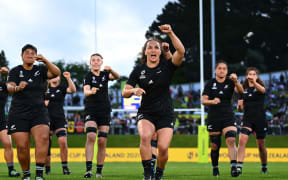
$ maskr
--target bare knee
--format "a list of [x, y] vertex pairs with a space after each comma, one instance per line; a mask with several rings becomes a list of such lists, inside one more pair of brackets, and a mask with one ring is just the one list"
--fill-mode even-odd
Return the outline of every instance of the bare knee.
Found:
[[59, 146], [63, 148], [64, 147], [66, 147], [66, 143], [67, 145], [66, 140], [65, 138], [58, 138], [58, 142]]
[[87, 136], [87, 142], [90, 143], [95, 143], [96, 139], [96, 133], [88, 133]]
[[239, 146], [246, 146], [247, 142], [247, 140], [246, 139], [242, 139], [240, 138], [239, 142]]
[[235, 145], [235, 138], [234, 137], [230, 137], [226, 139], [226, 143], [228, 147], [229, 146], [230, 147]]
[[159, 156], [164, 156], [168, 154], [168, 146], [164, 144], [158, 144], [158, 152]]
[[151, 143], [151, 139], [152, 137], [150, 135], [145, 134], [141, 135], [140, 139], [141, 137], [141, 144], [150, 144]]
[[12, 146], [11, 141], [7, 140], [3, 140], [5, 141], [2, 141], [3, 148], [6, 150], [12, 149]]

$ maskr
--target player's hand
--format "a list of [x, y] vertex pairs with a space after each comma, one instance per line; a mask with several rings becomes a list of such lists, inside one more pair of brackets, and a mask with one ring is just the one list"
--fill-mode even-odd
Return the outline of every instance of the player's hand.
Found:
[[25, 81], [21, 81], [17, 87], [16, 91], [19, 92], [17, 91], [21, 91], [29, 84]]
[[233, 80], [234, 83], [237, 83], [238, 82], [238, 78], [236, 74], [235, 73], [231, 73], [233, 74], [230, 74], [230, 79]]
[[92, 87], [91, 92], [92, 94], [96, 94], [99, 89], [100, 88]]
[[43, 55], [39, 54], [35, 56], [36, 61], [46, 63], [47, 61], [47, 60]]
[[0, 68], [0, 73], [3, 74], [8, 75], [9, 70], [7, 69], [9, 68], [3, 67]]
[[170, 25], [169, 24], [165, 24], [157, 27], [161, 30], [161, 32], [168, 34], [171, 34], [172, 33], [172, 29]]
[[169, 43], [165, 42], [162, 42], [161, 47], [162, 45], [162, 50], [163, 48], [164, 52], [168, 52], [170, 50], [169, 47]]
[[64, 73], [63, 71], [63, 76], [67, 79], [71, 77], [70, 72], [65, 71]]
[[134, 88], [134, 92], [133, 93], [137, 96], [141, 96], [142, 94], [146, 94], [145, 90], [144, 90], [141, 88]]
[[222, 101], [218, 98], [216, 96], [213, 100], [213, 104], [215, 105], [220, 103]]
[[104, 71], [107, 71], [111, 72], [112, 70], [113, 69], [109, 66], [104, 66]]

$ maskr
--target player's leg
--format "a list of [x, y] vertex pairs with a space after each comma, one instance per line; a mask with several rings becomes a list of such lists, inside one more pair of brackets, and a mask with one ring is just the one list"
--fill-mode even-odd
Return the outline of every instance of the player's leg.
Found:
[[4, 157], [6, 161], [8, 169], [8, 176], [11, 177], [17, 177], [21, 174], [14, 169], [13, 156], [13, 151], [11, 139], [11, 136], [7, 134], [7, 129], [4, 129], [0, 131], [0, 140], [2, 143], [4, 150]]
[[231, 167], [231, 175], [232, 177], [236, 177], [239, 176], [239, 171], [237, 169], [237, 155], [236, 140], [237, 128], [234, 126], [227, 126], [229, 127], [225, 127], [222, 132], [225, 136], [226, 142], [226, 144], [228, 148], [228, 155], [230, 159]]
[[[157, 143], [158, 145], [157, 137], [157, 133], [154, 133], [154, 134], [151, 141], [152, 155], [152, 168], [153, 176], [155, 171], [155, 166], [157, 158]], [[154, 179], [154, 176], [153, 177]]]
[[219, 155], [221, 144], [221, 132], [219, 131], [215, 131], [217, 132], [209, 132], [210, 140], [211, 151], [210, 153], [211, 161], [213, 169], [213, 176], [218, 176], [220, 175], [219, 170], [218, 164], [219, 160]]
[[158, 130], [157, 129], [158, 147], [158, 152], [157, 163], [157, 167], [155, 177], [156, 180], [158, 180], [162, 179], [162, 178], [164, 171], [165, 166], [168, 160], [168, 149], [170, 145], [173, 135], [173, 128], [162, 128]]
[[140, 151], [142, 162], [142, 163], [144, 170], [144, 179], [151, 179], [152, 177], [152, 172], [151, 170], [152, 166], [151, 162], [152, 162], [151, 141], [152, 137], [155, 132], [155, 127], [153, 123], [146, 119], [142, 119], [138, 121], [138, 125], [137, 125], [139, 136], [140, 134]]
[[90, 120], [85, 123], [87, 137], [86, 140], [85, 148], [86, 162], [86, 172], [84, 176], [86, 178], [91, 178], [92, 176], [92, 162], [94, 154], [94, 146], [96, 139], [97, 130], [97, 126], [95, 121]]
[[16, 145], [17, 151], [17, 155], [19, 163], [21, 167], [23, 174], [23, 178], [21, 179], [30, 179], [31, 174], [30, 171], [30, 133], [28, 132], [16, 132], [12, 134], [12, 137]]
[[256, 131], [256, 141], [258, 148], [261, 161], [262, 166], [262, 170], [261, 173], [266, 174], [267, 172], [267, 151], [265, 143], [265, 138], [266, 134], [265, 132], [261, 132], [257, 133]]
[[102, 171], [104, 163], [106, 153], [106, 149], [107, 139], [109, 131], [109, 126], [107, 125], [99, 125], [98, 140], [98, 144], [97, 161], [97, 167], [96, 178], [101, 178], [102, 176]]
[[55, 131], [56, 137], [57, 135], [58, 142], [60, 149], [60, 154], [62, 166], [64, 176], [65, 175], [70, 175], [71, 173], [68, 167], [68, 153], [67, 136], [67, 132], [66, 128], [59, 128]]
[[34, 139], [35, 143], [35, 151], [36, 169], [36, 177], [34, 178], [43, 179], [43, 171], [47, 156], [48, 152], [49, 144], [49, 126], [45, 124], [40, 124], [33, 126], [31, 129], [31, 133]]
[[242, 174], [242, 169], [245, 156], [245, 153], [246, 145], [248, 141], [249, 135], [251, 134], [252, 130], [251, 128], [247, 127], [243, 127], [240, 129], [239, 140], [238, 148], [237, 161], [238, 159], [237, 165], [237, 169], [238, 169], [240, 174]]

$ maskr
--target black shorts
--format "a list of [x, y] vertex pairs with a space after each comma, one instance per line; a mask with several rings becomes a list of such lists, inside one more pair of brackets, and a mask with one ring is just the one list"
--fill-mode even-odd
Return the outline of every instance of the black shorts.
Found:
[[159, 114], [153, 113], [153, 114], [141, 112], [138, 112], [137, 115], [137, 122], [144, 119], [150, 121], [155, 127], [156, 131], [163, 128], [172, 128], [173, 130], [175, 123], [175, 116], [174, 112], [171, 112], [164, 115], [165, 114]]
[[51, 115], [49, 116], [50, 122], [50, 130], [55, 131], [60, 128], [67, 128], [67, 123], [65, 119], [65, 117], [55, 116], [51, 116]]
[[111, 121], [111, 117], [110, 112], [97, 112], [89, 111], [85, 111], [85, 124], [88, 121], [92, 121], [96, 122], [97, 126], [110, 126]]
[[207, 130], [210, 132], [222, 132], [223, 129], [227, 127], [232, 126], [236, 127], [237, 125], [235, 117], [231, 107], [229, 106], [225, 107], [218, 108], [212, 111], [208, 111], [207, 126]]
[[259, 139], [263, 139], [267, 136], [266, 135], [268, 128], [268, 124], [265, 118], [263, 119], [264, 118], [258, 119], [254, 119], [254, 121], [247, 119], [247, 116], [246, 119], [244, 114], [243, 121], [241, 124], [241, 127], [247, 127], [252, 129], [253, 130], [251, 131], [256, 133], [256, 138]]
[[8, 129], [7, 122], [5, 118], [5, 115], [3, 120], [3, 117], [0, 117], [0, 131], [5, 130], [7, 130]]
[[43, 124], [49, 126], [49, 117], [47, 108], [43, 106], [38, 106], [40, 107], [35, 107], [26, 112], [19, 112], [11, 110], [11, 107], [10, 109], [8, 117], [8, 134], [11, 134], [17, 132], [30, 132], [31, 128], [37, 125]]

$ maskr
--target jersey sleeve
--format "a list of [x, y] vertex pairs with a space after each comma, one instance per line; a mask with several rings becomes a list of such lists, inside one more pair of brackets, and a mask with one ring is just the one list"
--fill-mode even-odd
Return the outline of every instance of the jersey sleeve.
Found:
[[202, 96], [205, 95], [210, 96], [211, 92], [211, 81], [208, 81], [205, 86], [203, 91]]
[[91, 87], [91, 77], [89, 72], [86, 76], [85, 76], [83, 85], [85, 86], [86, 85], [90, 85]]
[[7, 80], [7, 82], [13, 82], [17, 84], [19, 84], [19, 73], [17, 69], [19, 68], [16, 67], [12, 69], [11, 70], [8, 75]]
[[104, 74], [106, 82], [108, 82], [110, 80], [109, 75], [110, 75], [110, 71], [104, 71]]
[[126, 84], [128, 84], [134, 87], [136, 86], [137, 83], [138, 85], [139, 80], [138, 82], [139, 79], [137, 75], [140, 73], [138, 73], [138, 69], [139, 68], [135, 67], [129, 76], [128, 80]]
[[68, 85], [64, 85], [60, 86], [61, 91], [63, 96], [65, 97], [65, 96], [67, 92]]
[[179, 67], [177, 66], [174, 64], [173, 65], [172, 59], [171, 59], [167, 60], [167, 62], [168, 66], [171, 71], [174, 71]]
[[47, 80], [48, 78], [47, 74], [48, 72], [48, 68], [46, 66], [42, 65], [40, 67], [39, 65], [40, 72], [42, 75], [43, 80]]

